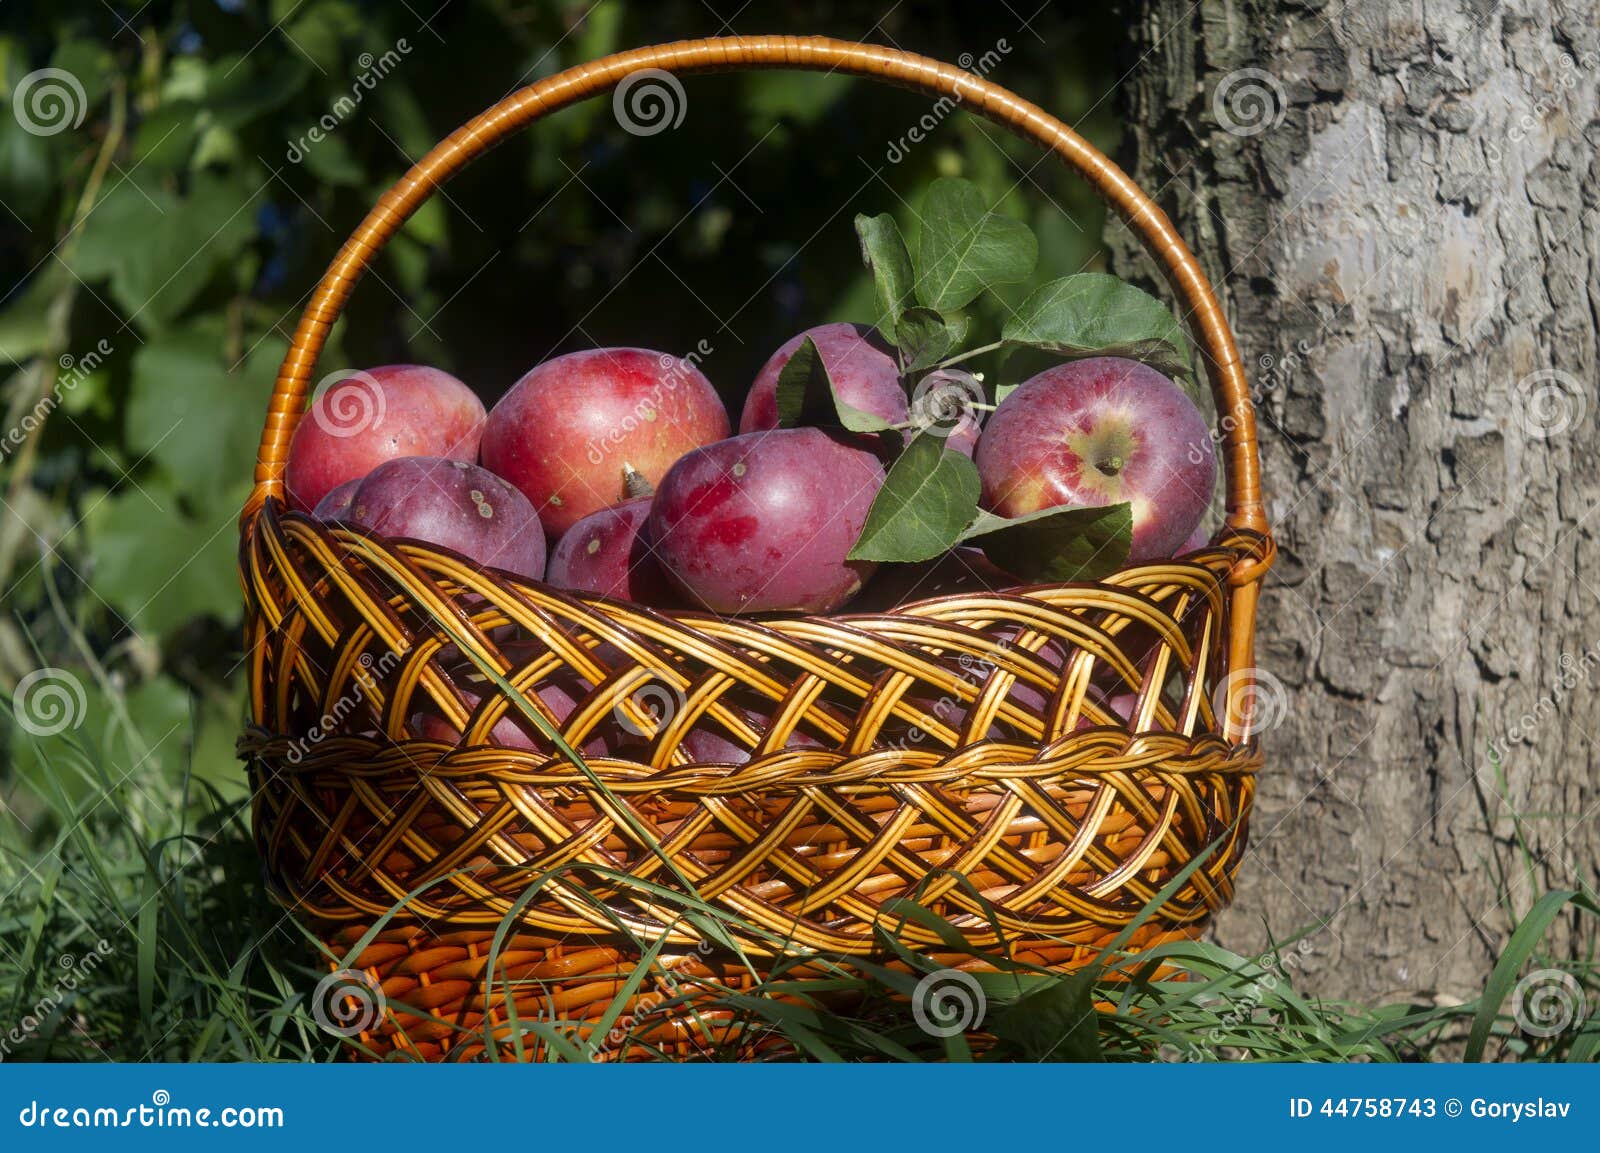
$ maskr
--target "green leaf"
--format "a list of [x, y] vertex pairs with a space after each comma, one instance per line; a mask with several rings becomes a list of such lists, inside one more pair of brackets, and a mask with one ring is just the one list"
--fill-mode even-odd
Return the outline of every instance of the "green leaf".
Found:
[[73, 270], [86, 279], [109, 277], [115, 300], [146, 329], [158, 328], [184, 310], [196, 297], [217, 268], [227, 265], [254, 233], [254, 202], [260, 191], [205, 172], [194, 176], [188, 196], [180, 199], [158, 185], [143, 189], [131, 178], [118, 183], [97, 206], [81, 228]]
[[151, 170], [180, 168], [189, 155], [200, 130], [200, 112], [195, 104], [185, 101], [163, 103], [142, 119], [135, 138], [134, 153], [140, 164], [152, 166]]
[[912, 302], [915, 279], [909, 252], [893, 217], [889, 213], [876, 216], [856, 215], [855, 226], [860, 241], [863, 261], [872, 277], [879, 313], [878, 327], [886, 332], [894, 332], [904, 311]]
[[943, 438], [928, 434], [917, 435], [894, 463], [874, 501], [849, 559], [886, 562], [915, 562], [934, 558], [954, 547], [977, 512], [981, 486], [975, 464], [965, 456], [946, 449]]
[[802, 426], [841, 427], [854, 432], [879, 432], [891, 428], [890, 424], [878, 416], [862, 411], [840, 401], [818, 350], [810, 337], [805, 337], [780, 372], [775, 397], [780, 427], [789, 428]]
[[978, 541], [989, 560], [1023, 580], [1060, 582], [1097, 579], [1116, 570], [1126, 559], [1131, 541], [1131, 506], [1126, 502], [1100, 507], [1057, 506], [1016, 518], [1004, 518], [982, 511], [960, 539]]
[[923, 305], [942, 311], [958, 310], [995, 285], [1021, 282], [1031, 275], [1037, 259], [1037, 243], [1030, 229], [1022, 221], [990, 211], [976, 185], [958, 178], [942, 178], [932, 183], [924, 202], [920, 243], [916, 264], [916, 296]]
[[1008, 345], [1034, 347], [1066, 357], [1119, 356], [1140, 361], [1172, 377], [1192, 373], [1191, 357], [1181, 325], [1165, 304], [1143, 291], [1105, 273], [1084, 273], [1052, 281], [1033, 292], [1003, 326], [1002, 341]]
[[158, 462], [178, 483], [181, 492], [201, 503], [250, 479], [262, 412], [270, 395], [273, 371], [285, 348], [281, 339], [263, 340], [241, 369], [231, 374], [219, 353], [221, 334], [210, 325], [197, 325], [151, 341], [134, 352], [126, 423], [127, 447]]
[[894, 341], [900, 350], [905, 372], [917, 372], [937, 364], [964, 341], [970, 327], [970, 319], [963, 316], [951, 320], [932, 309], [913, 307], [905, 311], [894, 328]]
[[348, 186], [356, 186], [362, 184], [366, 178], [365, 171], [353, 156], [342, 135], [330, 132], [319, 141], [307, 145], [303, 150], [306, 169], [324, 183]]
[[1103, 1059], [1098, 1037], [1098, 1017], [1093, 997], [1094, 981], [1099, 975], [1098, 968], [1089, 968], [1063, 977], [1025, 995], [996, 1015], [986, 1026], [997, 1038], [1019, 1048], [1023, 1057], [1036, 1061], [1097, 1061]]
[[1579, 895], [1576, 891], [1556, 890], [1543, 895], [1515, 929], [1496, 963], [1478, 1003], [1463, 1057], [1468, 1063], [1481, 1061], [1501, 1007], [1517, 982], [1519, 971], [1534, 952], [1550, 925], [1563, 910], [1566, 905]]
[[[195, 520], [183, 513], [172, 485], [148, 476], [136, 487], [130, 486], [97, 504], [86, 519], [85, 526], [94, 560], [88, 579], [97, 593], [142, 632], [164, 636], [193, 618], [210, 615], [226, 622], [238, 618], [237, 531], [238, 501], [227, 511], [219, 511], [206, 520]], [[247, 490], [241, 488], [228, 495], [242, 499]]]

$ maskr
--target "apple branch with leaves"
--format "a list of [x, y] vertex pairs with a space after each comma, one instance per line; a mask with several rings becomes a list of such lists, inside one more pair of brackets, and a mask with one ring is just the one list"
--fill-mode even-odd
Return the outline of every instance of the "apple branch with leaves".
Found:
[[[1082, 273], [1047, 282], [1031, 293], [1002, 325], [998, 340], [968, 348], [974, 325], [965, 310], [985, 292], [1030, 279], [1037, 263], [1038, 243], [1026, 223], [988, 208], [977, 185], [959, 178], [940, 178], [931, 185], [925, 197], [915, 255], [891, 214], [855, 217], [864, 262], [873, 280], [879, 335], [896, 349], [902, 384], [909, 394], [926, 375], [990, 354], [1029, 348], [1067, 360], [1108, 356], [1140, 361], [1173, 378], [1193, 377], [1192, 358], [1181, 325], [1163, 302], [1107, 273]], [[817, 346], [807, 337], [780, 372], [776, 393], [780, 427], [815, 426], [880, 438], [892, 462], [849, 559], [889, 563], [929, 561], [962, 544], [976, 544], [992, 562], [1026, 582], [1096, 580], [1119, 567], [1127, 558], [1132, 524], [1130, 504], [1052, 507], [1011, 519], [983, 510], [978, 469], [970, 458], [948, 447], [942, 435], [913, 421], [899, 426], [840, 401]], [[1017, 387], [997, 380], [983, 384], [990, 409]]]

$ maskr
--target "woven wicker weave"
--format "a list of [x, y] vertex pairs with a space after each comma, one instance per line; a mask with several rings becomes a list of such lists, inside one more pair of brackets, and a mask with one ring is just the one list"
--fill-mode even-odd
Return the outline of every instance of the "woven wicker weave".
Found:
[[[389, 1014], [359, 1038], [369, 1050], [450, 1059], [475, 1054], [510, 1018], [598, 1019], [648, 942], [666, 940], [656, 964], [679, 983], [699, 976], [747, 987], [751, 972], [705, 946], [674, 905], [618, 878], [686, 891], [733, 915], [750, 958], [797, 950], [837, 956], [874, 956], [885, 902], [913, 894], [981, 948], [1000, 944], [1037, 963], [1071, 967], [1110, 940], [1206, 845], [1218, 846], [1133, 938], [1133, 946], [1196, 933], [1230, 898], [1260, 757], [1249, 727], [1255, 601], [1274, 549], [1261, 510], [1252, 408], [1233, 340], [1205, 277], [1164, 216], [1121, 172], [1058, 121], [999, 87], [950, 67], [890, 49], [819, 39], [740, 37], [643, 48], [569, 70], [515, 94], [448, 137], [385, 195], [331, 264], [298, 326], [272, 400], [241, 535], [253, 721], [240, 743], [251, 764], [256, 835], [275, 893], [344, 956], [382, 982], [387, 996], [428, 1016]], [[680, 74], [753, 67], [832, 69], [946, 96], [1060, 155], [1122, 214], [1167, 275], [1188, 318], [1216, 397], [1227, 482], [1227, 521], [1210, 549], [1178, 561], [1127, 568], [1105, 581], [946, 597], [879, 614], [751, 620], [657, 611], [479, 571], [451, 553], [330, 528], [283, 510], [283, 463], [324, 339], [363, 270], [411, 212], [462, 165], [514, 131], [650, 67]], [[592, 757], [585, 768], [562, 755], [494, 747], [489, 733], [519, 707], [482, 675], [489, 668], [527, 696], [557, 681], [582, 699], [560, 728], [571, 747], [617, 716], [640, 732], [633, 760]], [[740, 766], [695, 764], [681, 740], [694, 726], [709, 726], [753, 754]], [[434, 710], [465, 735], [457, 745], [422, 740], [408, 726], [420, 707]], [[930, 956], [949, 951], [932, 931], [910, 923], [897, 936]], [[516, 928], [501, 944], [492, 996], [483, 988], [491, 938], [503, 921]], [[673, 698], [663, 724], [640, 704], [646, 690]], [[1127, 722], [1102, 704], [1121, 692], [1139, 698]], [[663, 1019], [657, 1037], [682, 1041], [680, 1024]], [[366, 930], [403, 900], [406, 908], [375, 933]]]

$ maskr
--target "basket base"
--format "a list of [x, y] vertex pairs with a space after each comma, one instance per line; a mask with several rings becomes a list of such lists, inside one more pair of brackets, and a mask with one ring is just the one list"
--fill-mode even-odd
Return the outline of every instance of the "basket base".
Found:
[[[726, 1007], [730, 994], [750, 994], [766, 977], [735, 963], [691, 952], [657, 955], [643, 981], [629, 982], [641, 959], [637, 948], [625, 943], [563, 941], [531, 934], [511, 934], [501, 944], [492, 987], [485, 988], [494, 932], [477, 930], [436, 933], [417, 925], [382, 929], [347, 966], [329, 963], [334, 973], [356, 971], [367, 988], [382, 994], [362, 996], [358, 1012], [342, 1014], [329, 1006], [330, 1017], [365, 1026], [348, 1037], [347, 1053], [352, 1059], [439, 1062], [486, 1060], [542, 1060], [555, 1056], [547, 1030], [529, 1031], [534, 1022], [552, 1026], [595, 1062], [639, 1060], [782, 1060], [794, 1052], [782, 1034]], [[1088, 964], [1116, 935], [1105, 929], [1093, 941], [1020, 943], [1011, 952], [1016, 961], [1066, 972]], [[1152, 924], [1136, 932], [1126, 947], [1133, 951], [1198, 936], [1203, 924], [1174, 929]], [[370, 927], [349, 924], [325, 932], [326, 945], [337, 956], [348, 956]], [[955, 952], [927, 954], [939, 966], [970, 971], [994, 969], [981, 959]], [[785, 981], [824, 976], [820, 967], [800, 963], [783, 969]], [[847, 1008], [848, 994], [819, 997], [833, 1008]], [[607, 1023], [605, 1017], [626, 989], [627, 1001]], [[910, 971], [902, 962], [886, 961], [887, 968]], [[595, 1032], [604, 1024], [607, 1035], [595, 1043]]]

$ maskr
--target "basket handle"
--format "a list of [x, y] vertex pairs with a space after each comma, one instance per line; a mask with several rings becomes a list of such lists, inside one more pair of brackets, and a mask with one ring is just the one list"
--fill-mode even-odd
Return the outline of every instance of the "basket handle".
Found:
[[508, 96], [446, 137], [384, 194], [333, 259], [301, 317], [277, 378], [259, 447], [254, 487], [243, 514], [247, 523], [270, 496], [281, 499], [289, 441], [305, 407], [308, 383], [326, 338], [360, 276], [389, 239], [434, 191], [475, 157], [544, 116], [611, 89], [631, 73], [647, 67], [681, 75], [762, 67], [828, 71], [864, 76], [932, 95], [951, 97], [1020, 136], [1050, 150], [1089, 181], [1098, 194], [1128, 222], [1177, 294], [1204, 360], [1215, 397], [1226, 478], [1226, 526], [1260, 537], [1254, 556], [1230, 581], [1236, 588], [1253, 582], [1271, 561], [1271, 538], [1261, 502], [1257, 438], [1252, 403], [1238, 352], [1220, 306], [1199, 265], [1162, 211], [1112, 162], [1056, 118], [993, 83], [935, 60], [889, 48], [818, 37], [739, 36], [679, 42], [622, 52], [566, 70]]

